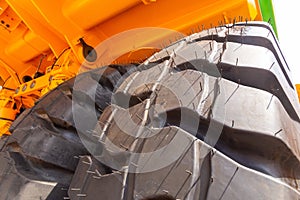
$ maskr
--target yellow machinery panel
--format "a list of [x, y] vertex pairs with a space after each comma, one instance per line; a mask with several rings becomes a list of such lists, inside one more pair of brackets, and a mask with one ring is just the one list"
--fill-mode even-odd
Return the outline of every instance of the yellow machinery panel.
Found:
[[299, 101], [300, 103], [300, 84], [296, 84], [296, 88], [298, 95]]
[[[179, 31], [188, 34], [202, 27], [218, 26], [221, 23], [231, 23], [239, 20], [261, 20], [261, 15], [258, 8], [258, 3], [252, 0], [217, 0], [213, 2], [209, 1], [190, 0], [188, 3], [184, 3], [180, 0], [143, 0], [102, 1], [92, 0], [87, 1], [71, 0], [44, 1], [32, 0], [1, 0], [2, 8], [1, 19], [5, 15], [3, 26], [0, 32], [0, 44], [3, 52], [0, 52], [0, 59], [13, 69], [20, 77], [24, 76], [24, 68], [36, 68], [39, 63], [39, 55], [46, 54], [48, 61], [58, 57], [61, 52], [70, 47], [78, 62], [80, 63], [84, 61], [81, 55], [79, 39], [82, 38], [91, 46], [96, 46], [104, 40], [120, 32], [136, 28], [151, 27], [159, 27]], [[39, 69], [43, 73], [47, 66], [43, 62]], [[33, 75], [34, 71], [30, 69], [27, 75]], [[5, 20], [7, 18], [13, 19], [13, 21]]]

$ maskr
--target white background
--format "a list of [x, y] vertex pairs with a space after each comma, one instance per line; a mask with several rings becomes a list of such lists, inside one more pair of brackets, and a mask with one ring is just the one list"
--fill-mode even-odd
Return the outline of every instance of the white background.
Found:
[[300, 0], [273, 0], [273, 5], [275, 14], [275, 18], [278, 32], [279, 42], [284, 55], [290, 68], [292, 72], [292, 79], [294, 83], [300, 84], [300, 44]]

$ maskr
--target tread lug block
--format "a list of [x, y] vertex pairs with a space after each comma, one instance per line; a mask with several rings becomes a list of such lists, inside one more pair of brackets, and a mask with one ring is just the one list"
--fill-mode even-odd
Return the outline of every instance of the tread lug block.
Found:
[[46, 98], [39, 104], [34, 108], [36, 115], [43, 115], [41, 114], [47, 115], [54, 125], [66, 128], [75, 126], [74, 123], [72, 113], [72, 99], [71, 99], [65, 94], [60, 90], [56, 89], [55, 90], [48, 94]]
[[[266, 199], [270, 198], [275, 200], [279, 197], [284, 198], [285, 195], [292, 199], [298, 196], [298, 192], [285, 184], [279, 182], [271, 176], [266, 176], [260, 173], [240, 165], [218, 151], [205, 144], [203, 141], [197, 140], [188, 133], [175, 127], [171, 127], [171, 129], [177, 129], [176, 134], [181, 135], [181, 139], [185, 138], [190, 141], [190, 145], [186, 148], [175, 162], [161, 169], [146, 173], [138, 173], [135, 175], [134, 186], [135, 197], [143, 198], [155, 194], [168, 194], [178, 199], [240, 199], [240, 194], [245, 195], [249, 199], [257, 198]], [[243, 183], [246, 179], [252, 189], [245, 190]], [[145, 145], [142, 151], [153, 150], [153, 145]], [[170, 152], [178, 147], [178, 145], [168, 146]], [[154, 163], [160, 158], [152, 157]], [[147, 163], [152, 163], [151, 160]]]
[[[51, 174], [51, 170], [43, 174], [44, 178], [37, 174], [35, 170], [42, 170], [39, 168], [33, 169], [31, 165], [33, 163], [29, 163], [23, 159], [25, 158], [15, 153], [9, 153], [1, 152], [0, 155], [1, 162], [0, 167], [0, 178], [1, 182], [0, 187], [1, 195], [1, 199], [7, 200], [14, 199], [45, 199], [54, 200], [67, 195], [65, 188], [67, 187], [66, 182], [69, 182], [71, 180], [61, 180], [70, 178], [71, 174], [67, 172], [64, 174], [60, 174], [61, 177], [56, 177], [56, 180], [47, 180], [47, 173]], [[61, 181], [65, 183], [59, 183], [58, 181]]]
[[[100, 93], [103, 91], [105, 95], [105, 91], [109, 91], [108, 92], [109, 95], [103, 97], [103, 99], [110, 99], [111, 93], [110, 89], [106, 90], [101, 90], [102, 86], [98, 84], [98, 82], [93, 79], [89, 76], [88, 76], [83, 79], [76, 80], [73, 89], [72, 99], [73, 101], [70, 105], [78, 104], [86, 109], [94, 109], [95, 111], [96, 101], [95, 103], [96, 99], [95, 93], [100, 89]], [[72, 109], [77, 109], [75, 108], [74, 108]]]
[[[91, 109], [91, 112], [96, 114], [97, 119], [102, 112], [103, 112], [104, 108], [111, 104], [111, 97], [113, 92], [117, 86], [119, 84], [131, 73], [135, 71], [136, 67], [135, 65], [128, 65], [122, 66], [114, 65], [112, 66], [104, 67], [87, 72], [86, 76], [82, 79], [80, 75], [75, 81], [73, 89], [73, 105], [76, 104], [75, 107], [78, 103], [84, 109]], [[124, 74], [122, 73], [128, 72], [128, 74]], [[74, 109], [77, 109], [76, 106]]]
[[13, 132], [16, 128], [17, 127], [18, 127], [20, 123], [22, 123], [23, 120], [31, 113], [31, 109], [27, 109], [25, 110], [15, 119], [10, 127], [10, 132]]
[[88, 200], [99, 199], [120, 200], [122, 192], [124, 175], [118, 172], [114, 172], [107, 174], [102, 174], [103, 169], [99, 169], [99, 167], [93, 163], [98, 161], [93, 160], [90, 156], [84, 156], [80, 158], [80, 160], [77, 169], [75, 173], [68, 192], [70, 199], [80, 199], [80, 197]]
[[[64, 130], [60, 129], [51, 128], [50, 130], [47, 125], [51, 127], [51, 124], [41, 123], [40, 120], [32, 120], [28, 123], [32, 124], [34, 122], [38, 123], [34, 126], [23, 127], [22, 129], [18, 129], [14, 131], [13, 136], [16, 140], [18, 144], [26, 155], [39, 159], [69, 170], [75, 170], [78, 160], [74, 156], [82, 155], [88, 153], [84, 147], [79, 140], [78, 136], [74, 136], [74, 134]], [[59, 134], [56, 132], [60, 132]], [[26, 134], [23, 133], [26, 132]]]
[[137, 70], [137, 66], [132, 64], [130, 64], [125, 66], [123, 65], [110, 65], [109, 67], [117, 70], [122, 76], [122, 77], [127, 78], [126, 75], [128, 75], [132, 73]]
[[121, 74], [120, 73], [117, 69], [107, 66], [108, 67], [103, 67], [93, 70], [90, 72], [88, 72], [94, 80], [99, 82], [101, 84], [106, 85], [112, 87], [117, 84], [118, 80], [121, 78]]

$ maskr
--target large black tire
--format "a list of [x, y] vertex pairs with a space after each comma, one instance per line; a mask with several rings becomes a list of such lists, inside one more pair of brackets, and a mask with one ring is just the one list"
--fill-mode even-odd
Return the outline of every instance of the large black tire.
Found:
[[[0, 191], [4, 199], [99, 199], [107, 200], [138, 199], [169, 199], [300, 199], [298, 188], [300, 181], [300, 159], [299, 144], [300, 140], [299, 107], [294, 88], [289, 78], [289, 70], [279, 49], [274, 34], [269, 25], [262, 23], [253, 23], [237, 24], [233, 27], [220, 27], [189, 36], [177, 42], [151, 57], [121, 81], [111, 99], [114, 87], [126, 71], [111, 67], [98, 69], [78, 76], [74, 87], [74, 79], [63, 84], [40, 100], [35, 107], [24, 112], [12, 125], [12, 136], [6, 138], [1, 154], [1, 174]], [[74, 121], [72, 105], [81, 110], [84, 117], [95, 109], [100, 123], [90, 124], [82, 130]], [[94, 86], [99, 87], [94, 98], [91, 90]], [[99, 80], [98, 76], [103, 70], [109, 71]], [[71, 100], [76, 89], [76, 102]], [[81, 119], [77, 112], [76, 118]]]
[[[109, 199], [114, 200], [127, 199], [224, 199], [296, 199], [300, 197], [298, 189], [300, 178], [300, 159], [299, 144], [300, 140], [299, 107], [294, 87], [289, 77], [289, 70], [281, 53], [274, 34], [270, 26], [264, 23], [240, 23], [230, 27], [222, 27], [194, 34], [179, 41], [156, 54], [138, 67], [138, 71], [130, 75], [115, 92], [113, 104], [105, 109], [93, 134], [94, 143], [87, 146], [93, 154], [81, 158], [69, 189], [70, 199], [77, 199], [81, 197], [85, 199]], [[113, 168], [109, 174], [98, 173], [99, 162]]]

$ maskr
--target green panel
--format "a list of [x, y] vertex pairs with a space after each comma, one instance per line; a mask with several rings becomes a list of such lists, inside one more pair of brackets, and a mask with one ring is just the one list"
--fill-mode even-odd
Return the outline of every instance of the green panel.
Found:
[[261, 12], [262, 14], [263, 20], [269, 22], [272, 26], [274, 30], [274, 31], [277, 36], [278, 37], [276, 25], [274, 12], [273, 7], [272, 0], [259, 0]]

